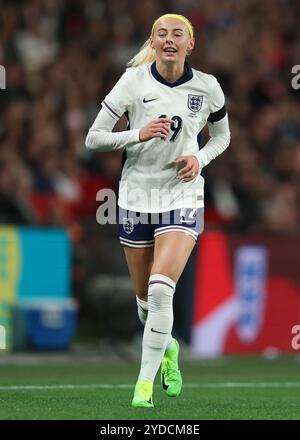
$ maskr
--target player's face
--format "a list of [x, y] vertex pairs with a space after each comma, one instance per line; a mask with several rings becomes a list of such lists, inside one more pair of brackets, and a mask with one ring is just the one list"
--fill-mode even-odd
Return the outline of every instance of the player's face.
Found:
[[159, 20], [154, 29], [153, 34], [151, 37], [151, 46], [156, 52], [156, 57], [160, 59], [161, 61], [166, 63], [184, 61], [187, 54], [194, 46], [194, 39], [191, 39], [187, 28], [184, 23], [179, 20], [171, 18], [167, 18]]

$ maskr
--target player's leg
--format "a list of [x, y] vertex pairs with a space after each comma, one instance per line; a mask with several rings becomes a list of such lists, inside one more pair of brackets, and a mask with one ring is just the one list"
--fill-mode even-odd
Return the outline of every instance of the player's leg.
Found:
[[[144, 326], [147, 318], [148, 310], [147, 298], [148, 282], [151, 269], [153, 263], [154, 229], [152, 225], [148, 223], [144, 224], [134, 221], [135, 213], [129, 211], [123, 210], [120, 217], [119, 226], [120, 242], [124, 247], [124, 251], [130, 275], [133, 283], [138, 309], [138, 316]], [[132, 406], [149, 407], [153, 407], [152, 396], [153, 384], [146, 381], [142, 381], [136, 384], [134, 395], [132, 402]]]
[[168, 277], [176, 283], [179, 279], [184, 269], [192, 251], [197, 241], [192, 236], [182, 232], [177, 232], [175, 231], [166, 233], [156, 236], [155, 240], [154, 259], [150, 276], [160, 273], [164, 274], [164, 276]]
[[133, 285], [137, 303], [138, 311], [138, 315], [141, 322], [144, 327], [147, 318], [148, 310], [148, 285], [151, 268], [153, 263], [154, 247], [134, 248], [125, 246], [123, 247], [126, 259], [129, 272]]
[[[141, 322], [145, 327], [148, 313], [148, 303], [147, 299], [148, 293], [148, 286], [149, 278], [153, 261], [154, 247], [140, 248], [127, 247], [123, 247], [131, 279], [132, 280], [136, 297], [138, 309], [138, 315]], [[146, 381], [141, 381], [136, 384], [132, 405], [140, 407], [153, 407], [152, 397], [153, 387], [153, 383]]]
[[119, 228], [120, 242], [123, 246], [130, 276], [133, 284], [138, 310], [138, 315], [142, 325], [144, 325], [147, 317], [148, 309], [147, 299], [148, 281], [153, 261], [154, 237], [154, 228], [149, 222], [147, 217], [141, 219], [141, 216], [137, 222], [137, 213], [119, 208]]
[[[145, 326], [148, 313], [148, 297], [149, 279], [154, 259], [154, 247], [142, 248], [132, 248], [123, 246], [124, 251], [130, 276], [133, 283], [137, 303], [139, 319], [143, 326]], [[172, 334], [169, 339], [168, 343], [172, 343]]]
[[[182, 385], [182, 377], [178, 362], [179, 358], [179, 344], [177, 340], [173, 338], [172, 341], [174, 343], [168, 345], [163, 356], [161, 364], [161, 383], [164, 390], [169, 397], [176, 397], [181, 393]], [[158, 252], [162, 250], [159, 257], [156, 258], [157, 267], [153, 267], [153, 272], [159, 271], [161, 273], [167, 273], [171, 279], [178, 281], [192, 251], [195, 244], [194, 238], [190, 236], [186, 241], [181, 239], [179, 231], [179, 237], [173, 236], [172, 244], [177, 248], [182, 247], [179, 253], [179, 259], [174, 259], [174, 266], [168, 268], [165, 266], [166, 258], [168, 258], [168, 251], [165, 250], [166, 246], [163, 245], [157, 236], [158, 246]], [[164, 252], [166, 252], [166, 256], [164, 256]]]
[[[124, 251], [130, 275], [133, 283], [137, 301], [138, 309], [138, 315], [141, 322], [145, 327], [148, 313], [148, 287], [151, 270], [153, 264], [154, 248], [138, 248], [124, 247]], [[144, 382], [142, 381], [137, 383], [135, 394], [135, 398], [136, 406], [146, 406], [148, 407], [153, 406], [152, 399], [149, 398], [152, 396], [152, 383]], [[174, 344], [178, 343], [173, 339], [170, 333], [167, 343], [167, 349], [170, 353], [174, 351]], [[143, 394], [146, 398], [142, 398]]]
[[172, 331], [173, 321], [173, 296], [176, 288], [176, 284], [195, 245], [195, 239], [189, 235], [182, 232], [170, 232], [159, 235], [155, 240], [154, 260], [149, 280], [148, 301], [148, 316], [144, 331], [142, 361], [138, 381], [144, 381], [153, 382], [160, 365], [162, 361], [163, 386], [169, 396], [174, 397], [180, 394], [182, 383], [181, 374], [178, 365], [178, 359], [179, 349], [177, 341], [174, 340], [169, 349], [165, 350]]
[[173, 340], [173, 344], [169, 344], [165, 351], [167, 335], [171, 334], [173, 322], [173, 297], [177, 282], [195, 245], [198, 235], [203, 229], [203, 208], [201, 209], [188, 209], [173, 211], [169, 222], [162, 220], [155, 230], [155, 241], [154, 260], [149, 281], [148, 300], [148, 316], [144, 332], [142, 363], [139, 378], [143, 380], [153, 381], [162, 360], [162, 383], [167, 394], [173, 397], [180, 394], [182, 383], [182, 379], [178, 364], [179, 347], [177, 341]]
[[[173, 297], [177, 282], [183, 270], [195, 244], [198, 234], [203, 227], [203, 210], [178, 210], [171, 212], [172, 216], [168, 219], [169, 223], [165, 225], [165, 216], [161, 217], [159, 223], [155, 228], [155, 240], [154, 259], [149, 280], [148, 297], [148, 315], [144, 331], [142, 359], [140, 372], [135, 391], [133, 402], [133, 406], [153, 406], [152, 400], [141, 399], [137, 398], [138, 395], [149, 396], [149, 392], [153, 386], [153, 382], [165, 352], [168, 359], [168, 372], [171, 379], [167, 384], [169, 396], [176, 396], [180, 393], [182, 382], [181, 376], [178, 366], [178, 356], [179, 350], [177, 340], [166, 346], [170, 340], [173, 323]], [[188, 215], [185, 221], [186, 213]], [[171, 344], [172, 348], [168, 350]]]

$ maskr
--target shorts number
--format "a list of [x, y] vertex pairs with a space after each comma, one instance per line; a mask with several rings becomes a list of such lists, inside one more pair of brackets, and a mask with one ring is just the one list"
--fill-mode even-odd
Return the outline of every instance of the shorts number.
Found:
[[[182, 118], [178, 116], [175, 115], [170, 118], [176, 122], [171, 123], [170, 128], [173, 132], [172, 137], [171, 135], [170, 141], [172, 141], [174, 142], [182, 128]], [[167, 118], [167, 115], [160, 115], [159, 118]]]

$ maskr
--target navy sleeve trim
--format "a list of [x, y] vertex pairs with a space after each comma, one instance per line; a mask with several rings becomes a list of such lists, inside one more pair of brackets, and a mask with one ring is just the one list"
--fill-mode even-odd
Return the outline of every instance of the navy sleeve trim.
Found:
[[210, 114], [208, 118], [208, 122], [212, 123], [216, 122], [222, 119], [226, 116], [226, 108], [224, 103], [224, 106], [222, 108], [215, 112]]

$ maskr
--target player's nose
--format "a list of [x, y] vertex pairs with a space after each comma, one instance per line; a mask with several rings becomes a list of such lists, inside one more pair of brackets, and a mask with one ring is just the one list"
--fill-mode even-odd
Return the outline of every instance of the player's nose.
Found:
[[170, 34], [166, 36], [166, 42], [168, 43], [173, 42], [172, 34]]

